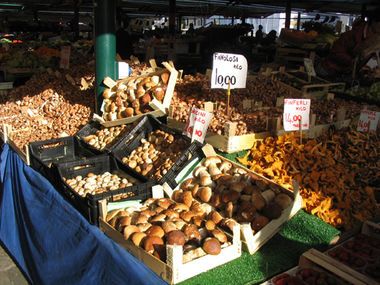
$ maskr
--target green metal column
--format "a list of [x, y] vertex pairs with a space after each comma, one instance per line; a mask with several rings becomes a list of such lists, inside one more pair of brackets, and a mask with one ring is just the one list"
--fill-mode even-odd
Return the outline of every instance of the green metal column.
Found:
[[95, 45], [96, 67], [96, 111], [99, 115], [101, 106], [103, 100], [102, 93], [104, 89], [103, 80], [107, 76], [115, 80], [117, 76], [116, 55], [115, 19], [116, 4], [116, 0], [94, 0], [95, 24]]

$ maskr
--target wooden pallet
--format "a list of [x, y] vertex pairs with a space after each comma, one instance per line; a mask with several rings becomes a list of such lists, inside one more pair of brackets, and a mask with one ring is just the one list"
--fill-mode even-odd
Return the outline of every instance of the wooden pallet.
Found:
[[148, 253], [140, 247], [136, 247], [131, 241], [124, 239], [123, 235], [106, 222], [107, 207], [104, 199], [100, 204], [100, 209], [99, 227], [105, 234], [127, 250], [138, 259], [143, 262], [153, 271], [164, 280], [170, 284], [176, 284], [214, 268], [229, 262], [241, 256], [240, 230], [238, 225], [233, 228], [232, 244], [222, 249], [219, 255], [206, 255], [192, 260], [188, 262], [184, 263], [183, 258], [183, 250], [182, 246], [174, 245], [166, 245], [167, 262], [166, 263]]

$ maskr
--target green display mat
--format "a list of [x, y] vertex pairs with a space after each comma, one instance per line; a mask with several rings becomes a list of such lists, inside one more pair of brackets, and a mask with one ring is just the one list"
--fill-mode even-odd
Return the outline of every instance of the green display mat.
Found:
[[245, 284], [259, 284], [271, 277], [277, 274], [287, 270], [298, 264], [299, 257], [306, 251], [311, 248], [316, 248], [320, 250], [326, 249], [331, 241], [340, 233], [337, 229], [325, 223], [318, 218], [300, 210], [291, 220], [284, 224], [281, 230], [256, 253], [250, 256], [248, 252], [243, 252], [241, 257], [226, 264], [199, 275], [180, 283], [182, 285], [203, 285], [230, 284], [236, 285]]

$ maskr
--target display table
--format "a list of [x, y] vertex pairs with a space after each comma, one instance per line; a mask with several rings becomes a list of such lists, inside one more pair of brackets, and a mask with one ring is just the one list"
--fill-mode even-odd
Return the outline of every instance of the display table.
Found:
[[[0, 179], [1, 183], [0, 198], [0, 239], [28, 279], [37, 284], [163, 284], [164, 282], [144, 265], [102, 233], [99, 229], [90, 225], [67, 201], [66, 202], [46, 179], [25, 164], [8, 145], [4, 145], [1, 155]], [[293, 218], [257, 254], [251, 255], [244, 252], [240, 258], [210, 271], [183, 282], [182, 284], [254, 284], [262, 282], [269, 277], [292, 267], [298, 263], [298, 257], [312, 246], [323, 250], [339, 232], [315, 217], [301, 211]]]

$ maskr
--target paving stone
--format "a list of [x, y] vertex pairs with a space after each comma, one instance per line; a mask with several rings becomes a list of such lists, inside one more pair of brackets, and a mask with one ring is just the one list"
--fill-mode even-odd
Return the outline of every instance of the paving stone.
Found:
[[1, 246], [0, 248], [0, 285], [27, 285], [28, 283], [18, 268]]

